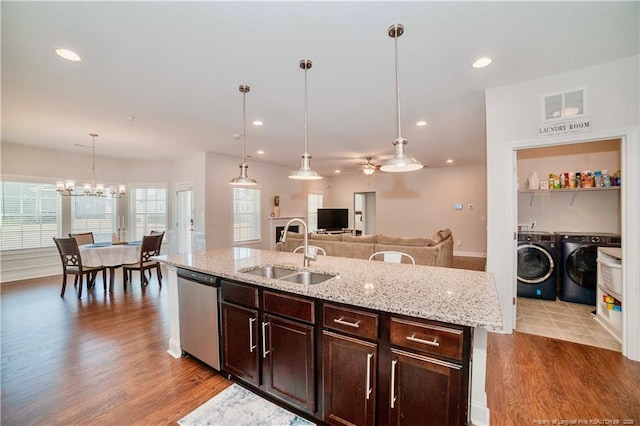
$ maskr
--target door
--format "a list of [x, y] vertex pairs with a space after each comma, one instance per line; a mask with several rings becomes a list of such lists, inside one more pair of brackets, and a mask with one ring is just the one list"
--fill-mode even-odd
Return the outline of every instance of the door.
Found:
[[354, 194], [354, 227], [356, 235], [372, 235], [376, 233], [376, 197], [375, 192], [359, 192]]
[[375, 424], [376, 398], [376, 385], [377, 345], [372, 343], [325, 331], [323, 331], [323, 383], [324, 405], [324, 420], [329, 423], [337, 425], [355, 425], [366, 426]]
[[262, 325], [263, 346], [262, 350], [265, 391], [291, 403], [311, 413], [315, 413], [315, 364], [314, 327], [303, 323], [282, 319], [265, 313]]
[[259, 385], [259, 361], [258, 328], [258, 314], [257, 310], [245, 308], [230, 303], [222, 302], [222, 335], [223, 357], [223, 366], [224, 370], [233, 375], [257, 386]]
[[192, 253], [192, 240], [194, 227], [193, 212], [192, 187], [176, 190], [176, 253]]
[[390, 417], [390, 425], [465, 425], [467, 416], [466, 403], [466, 396], [462, 390], [462, 366], [420, 355], [392, 349], [391, 366]]

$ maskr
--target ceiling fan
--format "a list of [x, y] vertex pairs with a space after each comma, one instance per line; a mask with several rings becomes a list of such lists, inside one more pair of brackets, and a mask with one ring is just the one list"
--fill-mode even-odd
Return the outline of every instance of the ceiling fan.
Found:
[[373, 157], [367, 157], [367, 162], [362, 164], [361, 166], [362, 166], [361, 170], [366, 176], [370, 176], [374, 174], [375, 172], [380, 170], [380, 165], [373, 164], [371, 161]]

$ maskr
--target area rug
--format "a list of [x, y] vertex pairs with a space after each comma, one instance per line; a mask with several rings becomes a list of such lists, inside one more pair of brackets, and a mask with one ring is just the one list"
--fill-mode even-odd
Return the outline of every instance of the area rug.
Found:
[[182, 426], [285, 426], [309, 426], [314, 424], [264, 399], [239, 385], [233, 384], [179, 421], [178, 424]]

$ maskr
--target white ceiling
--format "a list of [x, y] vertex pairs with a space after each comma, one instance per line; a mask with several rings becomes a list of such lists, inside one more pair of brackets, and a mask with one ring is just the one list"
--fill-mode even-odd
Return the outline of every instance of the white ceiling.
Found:
[[[409, 140], [408, 153], [430, 167], [443, 167], [449, 157], [458, 165], [485, 163], [484, 89], [554, 74], [639, 54], [639, 2], [140, 2], [2, 2], [2, 141], [84, 153], [76, 144], [91, 145], [90, 131], [99, 133], [95, 147], [98, 155], [120, 158], [173, 158], [187, 151], [211, 151], [240, 157], [243, 147], [232, 135], [242, 133], [242, 94], [237, 90], [240, 83], [252, 86], [247, 98], [247, 121], [263, 120], [264, 127], [247, 126], [247, 151], [254, 159], [298, 169], [304, 142], [304, 72], [297, 64], [305, 57], [314, 62], [308, 73], [308, 136], [313, 169], [328, 174], [337, 168], [354, 168], [371, 155], [376, 163], [392, 155], [392, 142], [397, 136], [395, 109], [394, 41], [386, 34], [389, 24], [403, 23], [406, 33], [398, 40], [403, 136]], [[84, 59], [73, 64], [52, 53], [57, 46], [72, 49]], [[493, 64], [478, 71], [469, 65], [480, 56], [492, 56]], [[417, 120], [427, 120], [427, 127], [415, 127]], [[267, 152], [258, 157], [258, 148]]]

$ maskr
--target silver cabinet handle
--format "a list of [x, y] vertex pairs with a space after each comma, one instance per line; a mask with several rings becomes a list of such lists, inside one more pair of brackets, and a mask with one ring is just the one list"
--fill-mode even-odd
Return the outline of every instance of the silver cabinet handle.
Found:
[[366, 376], [367, 374], [366, 381], [366, 399], [369, 400], [372, 392], [371, 383], [371, 361], [373, 357], [373, 354], [367, 354], [367, 369]]
[[395, 403], [397, 398], [395, 394], [395, 372], [396, 366], [398, 361], [393, 359], [391, 369], [392, 367], [391, 376], [391, 399], [390, 403], [392, 410], [395, 406]]
[[253, 332], [253, 323], [257, 320], [254, 318], [249, 318], [249, 346], [250, 352], [254, 352], [253, 351], [256, 347], [256, 345], [254, 345]]
[[333, 320], [335, 323], [351, 327], [355, 328], [359, 328], [359, 325], [360, 321], [357, 321], [354, 323], [347, 321], [344, 320], [343, 317], [341, 317]]
[[263, 322], [262, 325], [262, 338], [263, 354], [263, 358], [266, 358], [267, 354], [268, 354], [272, 351], [270, 350], [266, 351], [266, 327], [270, 325], [270, 322]]
[[435, 338], [435, 336], [433, 341], [423, 340], [425, 339], [416, 338], [415, 333], [411, 336], [407, 336], [407, 340], [414, 342], [428, 345], [438, 347], [439, 343], [437, 342], [437, 338]]

